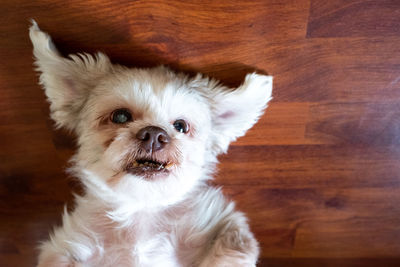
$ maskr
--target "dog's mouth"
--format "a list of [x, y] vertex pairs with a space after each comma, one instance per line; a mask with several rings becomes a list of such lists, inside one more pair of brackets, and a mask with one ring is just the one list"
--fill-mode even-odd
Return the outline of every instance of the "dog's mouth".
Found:
[[158, 175], [164, 174], [168, 174], [170, 170], [170, 169], [173, 165], [173, 163], [164, 161], [159, 161], [152, 159], [147, 158], [143, 158], [141, 159], [137, 159], [132, 162], [127, 166], [126, 171], [131, 174], [142, 176], [144, 176], [148, 178]]

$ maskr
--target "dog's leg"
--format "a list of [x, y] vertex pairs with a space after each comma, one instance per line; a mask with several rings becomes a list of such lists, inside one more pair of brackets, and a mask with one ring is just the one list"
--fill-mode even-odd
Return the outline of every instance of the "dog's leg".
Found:
[[223, 225], [212, 242], [211, 247], [208, 251], [205, 258], [201, 262], [200, 267], [220, 267], [225, 266], [229, 267], [242, 266], [255, 266], [259, 253], [258, 243], [249, 229], [247, 222], [243, 214], [239, 212], [234, 212], [225, 220]]
[[67, 258], [66, 260], [63, 256], [55, 256], [52, 258], [50, 258], [43, 261], [38, 264], [37, 267], [83, 267], [85, 266], [79, 263], [70, 262]]
[[62, 227], [56, 228], [48, 241], [41, 244], [38, 262], [39, 267], [83, 267], [88, 260], [94, 255], [96, 246], [96, 240], [95, 233], [91, 232], [86, 222], [90, 220], [85, 215], [81, 216], [82, 212], [78, 209], [69, 214], [66, 209], [64, 210]]
[[67, 248], [62, 248], [55, 246], [54, 239], [53, 239], [42, 244], [37, 267], [82, 267], [87, 266], [83, 263], [79, 262], [72, 257], [68, 252], [64, 251]]
[[42, 247], [40, 256], [39, 257], [39, 261], [37, 267], [81, 267], [85, 266], [78, 263], [77, 263], [72, 259], [56, 251], [51, 247], [50, 243], [45, 243]]

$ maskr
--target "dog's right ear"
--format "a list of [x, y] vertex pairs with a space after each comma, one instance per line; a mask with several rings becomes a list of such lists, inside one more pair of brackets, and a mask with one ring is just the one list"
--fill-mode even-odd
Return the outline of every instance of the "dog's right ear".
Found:
[[107, 56], [101, 53], [97, 53], [95, 57], [88, 54], [79, 54], [69, 55], [69, 58], [65, 58], [60, 55], [47, 33], [41, 31], [36, 22], [32, 20], [32, 25], [29, 30], [30, 38], [33, 44], [33, 50], [35, 58], [35, 64], [40, 73], [40, 83], [44, 87], [46, 95], [50, 103], [51, 118], [56, 122], [57, 127], [64, 127], [70, 130], [75, 130], [77, 126], [78, 118], [79, 113], [87, 99], [91, 90], [99, 82], [97, 81], [111, 71], [112, 65]]

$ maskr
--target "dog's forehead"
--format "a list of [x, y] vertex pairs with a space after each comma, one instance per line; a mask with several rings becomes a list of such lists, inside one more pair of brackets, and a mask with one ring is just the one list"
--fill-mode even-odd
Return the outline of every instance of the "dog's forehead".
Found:
[[155, 69], [156, 70], [137, 70], [126, 72], [113, 76], [106, 80], [97, 89], [96, 95], [102, 98], [106, 98], [106, 102], [111, 103], [117, 108], [123, 107], [132, 109], [143, 114], [158, 114], [167, 117], [185, 117], [193, 115], [193, 112], [208, 112], [209, 107], [206, 99], [196, 89], [191, 87], [184, 76], [180, 76], [173, 73]]

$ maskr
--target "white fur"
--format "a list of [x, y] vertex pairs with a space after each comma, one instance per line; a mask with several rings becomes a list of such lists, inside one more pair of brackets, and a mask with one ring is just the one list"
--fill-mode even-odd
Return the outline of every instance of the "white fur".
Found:
[[[235, 90], [224, 87], [216, 81], [201, 75], [191, 78], [183, 74], [175, 73], [164, 67], [149, 69], [130, 69], [114, 64], [103, 54], [99, 53], [94, 57], [88, 54], [72, 55], [67, 58], [62, 57], [56, 49], [49, 36], [33, 22], [30, 33], [40, 79], [50, 104], [51, 116], [59, 127], [64, 127], [74, 132], [78, 138], [78, 150], [72, 160], [73, 166], [70, 170], [86, 186], [85, 196], [76, 196], [76, 209], [71, 212], [64, 211], [63, 223], [42, 246], [38, 266], [255, 266], [259, 251], [257, 242], [249, 229], [244, 215], [235, 210], [233, 202], [227, 201], [219, 190], [205, 184], [210, 179], [219, 154], [227, 151], [229, 143], [241, 136], [256, 123], [271, 98], [273, 77], [255, 74], [247, 75], [243, 84]], [[172, 163], [168, 175], [151, 179], [126, 172], [126, 166], [135, 159], [145, 156], [135, 135], [138, 131], [147, 126], [156, 126], [164, 129], [171, 139], [165, 148], [150, 155], [158, 160]], [[112, 124], [109, 120], [110, 113], [119, 108], [129, 109], [133, 116], [133, 121], [123, 125]], [[182, 118], [190, 124], [190, 130], [187, 134], [176, 131], [172, 122]]]

